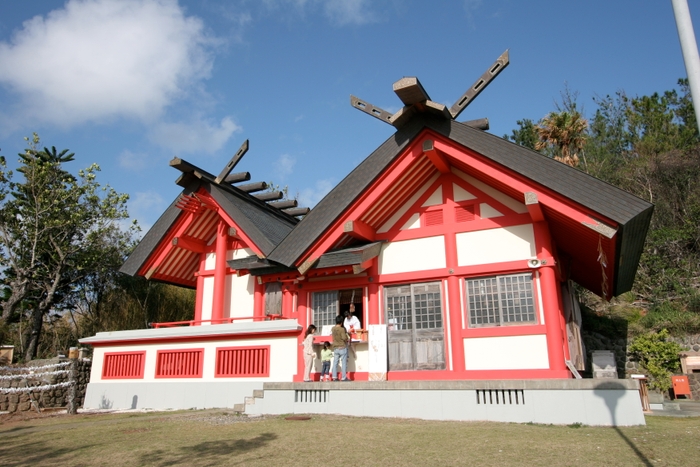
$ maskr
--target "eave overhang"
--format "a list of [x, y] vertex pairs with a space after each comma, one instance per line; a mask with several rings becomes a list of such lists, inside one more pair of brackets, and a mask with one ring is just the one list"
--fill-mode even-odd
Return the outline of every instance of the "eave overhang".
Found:
[[[428, 138], [450, 145], [493, 170], [480, 171], [464, 163], [455, 151], [451, 154], [440, 151], [442, 160], [524, 204], [526, 192], [533, 191], [539, 194], [542, 212], [548, 222], [554, 242], [564, 257], [571, 258], [569, 277], [595, 293], [608, 299], [631, 288], [653, 209], [651, 204], [587, 174], [528, 149], [460, 123], [426, 114], [415, 116], [360, 164], [314, 208], [267, 258], [290, 268], [304, 268], [307, 262], [315, 263], [322, 252], [310, 254], [323, 237], [338, 230], [340, 225], [347, 220], [344, 216], [387, 170], [410, 148]], [[508, 180], [519, 180], [519, 186], [509, 185]], [[566, 206], [570, 212], [564, 212], [561, 206]], [[434, 169], [440, 171], [439, 162]]]

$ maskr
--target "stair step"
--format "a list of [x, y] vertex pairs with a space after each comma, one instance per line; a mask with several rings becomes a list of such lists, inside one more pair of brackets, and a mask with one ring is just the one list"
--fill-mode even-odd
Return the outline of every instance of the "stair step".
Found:
[[241, 412], [241, 413], [245, 412], [245, 404], [234, 404], [233, 409], [236, 412]]
[[255, 397], [251, 397], [247, 396], [244, 400], [246, 405], [250, 405], [255, 404]]
[[260, 389], [255, 389], [257, 390], [253, 390], [253, 397], [258, 398], [264, 398], [264, 390]]

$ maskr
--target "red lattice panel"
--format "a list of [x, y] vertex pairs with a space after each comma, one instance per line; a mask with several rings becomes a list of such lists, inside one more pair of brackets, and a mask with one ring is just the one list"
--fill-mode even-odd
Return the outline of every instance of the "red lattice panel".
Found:
[[141, 351], [137, 352], [125, 352], [105, 353], [103, 362], [102, 375], [102, 379], [143, 379], [144, 375], [145, 357], [146, 351]]
[[185, 350], [162, 350], [157, 352], [156, 373], [155, 378], [201, 378], [203, 370], [203, 359], [204, 349], [189, 349]]
[[215, 377], [268, 377], [270, 365], [270, 346], [262, 346], [260, 347], [239, 347], [217, 348]]

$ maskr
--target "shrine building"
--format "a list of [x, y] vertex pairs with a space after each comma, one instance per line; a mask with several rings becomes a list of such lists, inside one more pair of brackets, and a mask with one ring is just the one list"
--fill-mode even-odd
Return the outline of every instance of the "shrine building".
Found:
[[[404, 107], [393, 115], [352, 96], [351, 105], [395, 127], [396, 131], [309, 211], [259, 183], [249, 183], [250, 173], [233, 171], [248, 149], [248, 141], [217, 176], [176, 157], [170, 164], [179, 174], [176, 183], [183, 189], [126, 260], [121, 272], [196, 290], [193, 320], [177, 323], [154, 323], [150, 329], [103, 332], [80, 341], [94, 347], [92, 375], [85, 407], [138, 408], [238, 407], [259, 391], [289, 390], [293, 405], [333, 396], [334, 385], [351, 385], [341, 391], [401, 390], [400, 384], [426, 389], [428, 384], [474, 392], [477, 401], [493, 396], [536, 400], [527, 391], [550, 390], [557, 384], [590, 405], [601, 386], [578, 379], [587, 362], [580, 334], [583, 324], [573, 288], [575, 283], [606, 300], [631, 290], [654, 206], [581, 171], [485, 131], [486, 121], [457, 122], [457, 115], [508, 62], [506, 52], [451, 109], [432, 101], [416, 78], [404, 78], [393, 85]], [[308, 324], [317, 325], [316, 350], [328, 337], [336, 315], [351, 309], [362, 325], [354, 336], [348, 366], [351, 383], [303, 383], [302, 339]], [[615, 402], [637, 410], [635, 381], [614, 380]], [[643, 424], [636, 412], [624, 421], [612, 411], [613, 424]], [[518, 421], [547, 420], [522, 415], [496, 418]], [[600, 411], [610, 410], [610, 397], [601, 397]], [[275, 412], [269, 398], [257, 410]], [[302, 410], [279, 406], [280, 413]], [[312, 376], [318, 382], [319, 358]]]

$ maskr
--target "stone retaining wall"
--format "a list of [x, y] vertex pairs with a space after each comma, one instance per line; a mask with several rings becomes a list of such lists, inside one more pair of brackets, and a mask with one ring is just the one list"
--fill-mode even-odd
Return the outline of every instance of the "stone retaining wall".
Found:
[[[37, 391], [13, 393], [5, 393], [0, 390], [0, 411], [17, 412], [35, 410], [31, 402], [35, 401], [39, 408], [62, 408], [67, 406], [67, 397], [71, 387], [56, 387], [41, 391]], [[25, 388], [29, 386], [53, 385], [69, 381], [69, 374], [61, 374], [57, 375], [50, 375], [39, 378], [29, 376], [22, 379], [0, 379], [0, 388]], [[86, 388], [90, 378], [91, 360], [75, 360], [77, 387], [75, 401], [76, 407], [82, 407], [85, 396]], [[63, 358], [62, 359], [36, 360], [26, 365], [13, 365], [12, 369], [20, 369], [38, 367], [71, 361]], [[70, 369], [70, 365], [63, 367], [41, 370], [37, 372], [48, 372], [57, 370]], [[18, 374], [19, 373], [0, 370], [0, 375]]]
[[[587, 365], [586, 374], [590, 377], [591, 365], [591, 356], [594, 351], [599, 350], [610, 350], [614, 352], [616, 360], [618, 373], [618, 378], [628, 378], [633, 374], [644, 373], [637, 362], [627, 353], [627, 348], [633, 339], [612, 339], [598, 333], [586, 333], [584, 329], [582, 333], [583, 341], [586, 347], [587, 361]], [[700, 351], [700, 335], [690, 335], [682, 338], [670, 337], [669, 340], [677, 343], [685, 350]], [[700, 373], [697, 373], [688, 375], [694, 400], [700, 400]]]
[[700, 401], [700, 373], [693, 373], [687, 375], [692, 395], [692, 399], [696, 401]]

